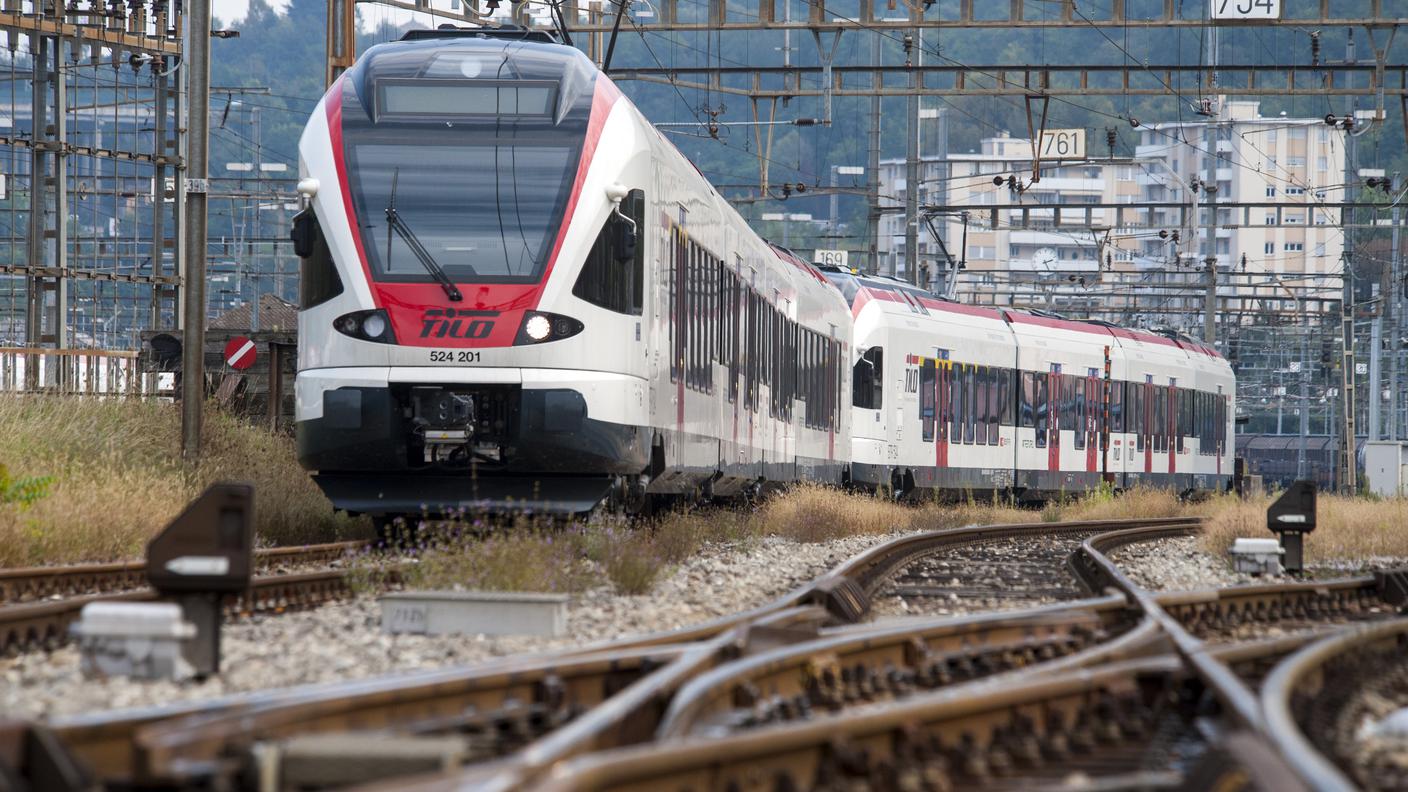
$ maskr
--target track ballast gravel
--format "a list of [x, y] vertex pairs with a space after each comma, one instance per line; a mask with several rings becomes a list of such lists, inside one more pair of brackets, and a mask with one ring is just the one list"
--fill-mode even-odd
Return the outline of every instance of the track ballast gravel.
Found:
[[310, 611], [254, 618], [226, 625], [222, 638], [223, 669], [219, 677], [197, 683], [150, 682], [124, 679], [85, 679], [79, 672], [78, 653], [71, 645], [52, 652], [34, 652], [0, 660], [0, 713], [17, 718], [51, 718], [75, 714], [213, 698], [244, 692], [470, 664], [501, 656], [558, 650], [633, 635], [671, 630], [762, 605], [890, 536], [859, 536], [812, 544], [767, 538], [741, 546], [710, 546], [663, 578], [649, 595], [619, 596], [607, 585], [573, 596], [569, 608], [567, 635], [560, 638], [388, 635], [381, 632], [379, 603], [373, 596], [329, 605]]

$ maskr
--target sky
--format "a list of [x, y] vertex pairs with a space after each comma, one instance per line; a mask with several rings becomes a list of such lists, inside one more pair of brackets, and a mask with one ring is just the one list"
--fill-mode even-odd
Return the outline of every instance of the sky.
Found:
[[[213, 0], [213, 15], [224, 21], [243, 20], [248, 8], [248, 0]], [[287, 4], [288, 0], [269, 0], [269, 4], [276, 9], [282, 10]]]

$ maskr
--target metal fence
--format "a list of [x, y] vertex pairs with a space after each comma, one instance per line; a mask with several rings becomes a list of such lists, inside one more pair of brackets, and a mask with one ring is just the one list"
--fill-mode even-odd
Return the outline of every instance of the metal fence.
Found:
[[0, 347], [0, 392], [121, 397], [172, 397], [175, 377], [169, 373], [148, 372], [143, 370], [138, 351]]

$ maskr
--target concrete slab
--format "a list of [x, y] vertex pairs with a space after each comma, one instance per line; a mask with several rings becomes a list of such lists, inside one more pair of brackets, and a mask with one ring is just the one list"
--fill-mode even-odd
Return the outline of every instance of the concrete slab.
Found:
[[569, 597], [557, 594], [512, 592], [406, 591], [390, 593], [381, 597], [382, 625], [385, 632], [435, 635], [461, 634], [559, 636], [565, 632]]

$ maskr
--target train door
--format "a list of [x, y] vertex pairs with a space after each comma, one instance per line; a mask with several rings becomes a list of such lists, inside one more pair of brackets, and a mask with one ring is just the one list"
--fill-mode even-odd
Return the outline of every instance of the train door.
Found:
[[1080, 386], [1084, 388], [1084, 421], [1079, 430], [1085, 433], [1086, 469], [1088, 473], [1102, 473], [1099, 456], [1102, 443], [1099, 431], [1103, 412], [1102, 388], [1096, 369], [1088, 369], [1088, 375]]
[[935, 459], [936, 469], [936, 477], [941, 482], [948, 464], [948, 447], [952, 417], [951, 404], [951, 391], [952, 367], [948, 361], [940, 360], [938, 366], [936, 379], [938, 418]]
[[1171, 476], [1176, 473], [1178, 450], [1182, 442], [1178, 418], [1179, 410], [1178, 388], [1176, 386], [1176, 380], [1171, 379], [1165, 391], [1166, 407], [1164, 418], [1164, 428], [1166, 439], [1166, 448], [1168, 456], [1168, 472]]
[[1051, 364], [1051, 370], [1048, 374], [1048, 435], [1047, 439], [1048, 461], [1048, 470], [1057, 473], [1061, 470], [1060, 463], [1060, 440], [1061, 418], [1063, 403], [1062, 377], [1060, 364]]
[[1152, 474], [1154, 443], [1153, 432], [1155, 408], [1154, 393], [1154, 388], [1151, 377], [1146, 377], [1146, 381], [1141, 384], [1141, 397], [1143, 401], [1143, 408], [1141, 412], [1141, 424], [1139, 428], [1140, 433], [1141, 447], [1144, 453], [1144, 474]]

